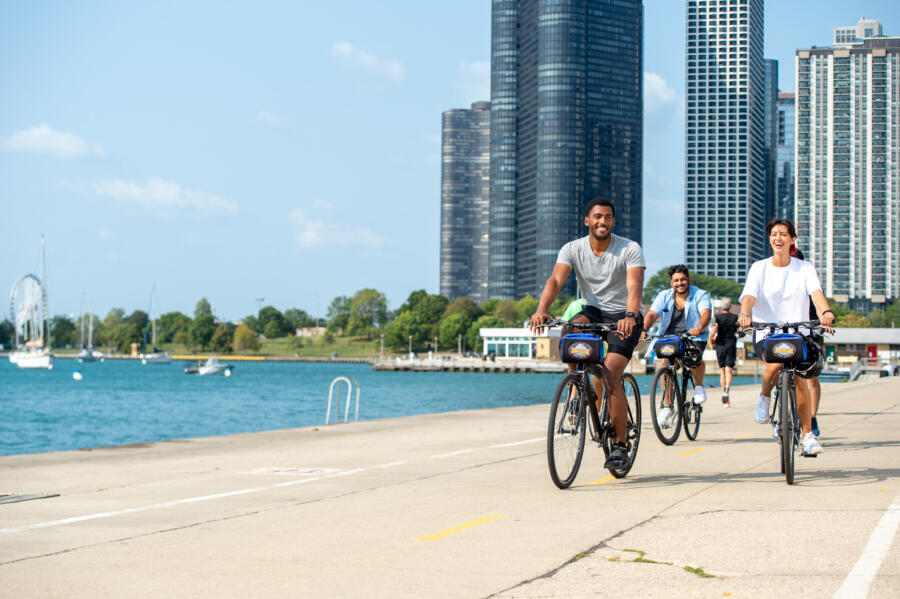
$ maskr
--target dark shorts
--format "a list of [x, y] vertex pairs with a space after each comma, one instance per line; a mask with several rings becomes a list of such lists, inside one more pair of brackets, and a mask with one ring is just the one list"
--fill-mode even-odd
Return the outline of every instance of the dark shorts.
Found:
[[735, 367], [736, 359], [736, 343], [730, 343], [725, 345], [720, 345], [716, 344], [715, 348], [718, 364], [720, 368], [726, 367], [733, 368]]
[[[618, 335], [614, 333], [610, 333], [606, 338], [607, 346], [607, 353], [615, 353], [630, 359], [633, 353], [635, 347], [640, 340], [642, 329], [643, 316], [638, 313], [638, 319], [635, 323], [632, 333], [628, 338], [623, 339]], [[615, 313], [605, 313], [593, 306], [587, 305], [575, 316], [584, 315], [591, 323], [615, 323], [625, 318], [625, 312]]]

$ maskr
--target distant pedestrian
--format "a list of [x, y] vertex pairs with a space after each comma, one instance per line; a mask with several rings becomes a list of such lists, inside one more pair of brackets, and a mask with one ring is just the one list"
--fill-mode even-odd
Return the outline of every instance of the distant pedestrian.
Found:
[[738, 316], [730, 312], [731, 300], [726, 297], [721, 301], [720, 312], [716, 314], [714, 323], [710, 333], [710, 341], [714, 346], [720, 371], [720, 383], [723, 389], [721, 401], [724, 407], [731, 407], [729, 393], [736, 361], [736, 347], [738, 326]]

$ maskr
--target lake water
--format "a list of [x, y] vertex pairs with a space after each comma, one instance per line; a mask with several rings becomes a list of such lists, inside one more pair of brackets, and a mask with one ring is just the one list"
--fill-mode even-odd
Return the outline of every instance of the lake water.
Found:
[[[319, 425], [324, 424], [330, 384], [338, 376], [355, 377], [360, 385], [359, 420], [363, 420], [462, 410], [548, 403], [560, 378], [559, 374], [503, 374], [420, 372], [374, 372], [368, 364], [328, 363], [266, 363], [238, 362], [232, 376], [188, 376], [183, 373], [184, 363], [146, 366], [135, 360], [112, 360], [101, 363], [80, 364], [68, 359], [57, 359], [54, 371], [21, 370], [4, 358], [0, 359], [0, 455], [34, 453]], [[643, 399], [649, 392], [650, 376], [637, 376]], [[751, 376], [734, 380], [735, 385], [753, 382]], [[80, 382], [71, 377], [76, 368], [84, 377]], [[713, 391], [709, 398], [717, 400], [718, 394]]]

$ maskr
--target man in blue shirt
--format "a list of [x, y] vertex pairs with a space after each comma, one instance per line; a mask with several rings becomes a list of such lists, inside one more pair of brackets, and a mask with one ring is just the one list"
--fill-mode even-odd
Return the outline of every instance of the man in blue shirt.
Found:
[[[659, 318], [660, 322], [659, 335], [675, 335], [685, 332], [697, 338], [693, 343], [700, 348], [701, 355], [705, 349], [708, 335], [707, 328], [711, 319], [712, 306], [708, 292], [690, 284], [689, 269], [683, 265], [676, 265], [669, 268], [670, 284], [671, 288], [660, 292], [654, 300], [644, 320], [644, 329], [648, 330]], [[693, 401], [698, 405], [706, 402], [706, 394], [703, 384], [705, 373], [705, 363], [701, 360], [700, 365], [692, 369], [695, 385]], [[670, 426], [674, 412], [666, 406], [659, 414], [662, 426], [666, 427]], [[665, 368], [668, 364], [667, 359], [657, 359], [656, 368]]]

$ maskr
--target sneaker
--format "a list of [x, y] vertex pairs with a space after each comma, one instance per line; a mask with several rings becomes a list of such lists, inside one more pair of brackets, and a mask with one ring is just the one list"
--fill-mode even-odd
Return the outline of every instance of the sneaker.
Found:
[[731, 403], [730, 402], [729, 395], [726, 393], [725, 393], [721, 396], [721, 400], [723, 405]]
[[820, 436], [820, 432], [817, 421], [817, 418], [814, 416], [811, 421], [811, 431], [816, 437]]
[[814, 456], [823, 452], [823, 448], [819, 443], [815, 435], [811, 432], [805, 435], [802, 439], [803, 454], [807, 456]]
[[665, 407], [658, 413], [658, 420], [660, 424], [661, 428], [666, 429], [670, 427], [674, 416], [674, 412], [670, 407]]
[[768, 423], [770, 420], [769, 412], [770, 398], [760, 395], [757, 401], [754, 416], [755, 423], [763, 424]]
[[697, 386], [694, 390], [693, 402], [697, 405], [701, 405], [706, 402], [707, 398], [705, 389], [701, 386]]
[[726, 408], [730, 408], [731, 406], [731, 402], [726, 399], [727, 400], [723, 403], [723, 407]]
[[617, 442], [613, 446], [611, 451], [604, 465], [605, 468], [610, 469], [624, 469], [629, 463], [629, 459], [627, 453], [627, 447], [624, 445]]

